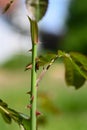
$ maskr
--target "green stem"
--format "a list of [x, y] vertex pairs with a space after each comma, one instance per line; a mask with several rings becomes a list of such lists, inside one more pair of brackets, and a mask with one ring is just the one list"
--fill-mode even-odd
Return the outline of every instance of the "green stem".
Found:
[[37, 22], [33, 20], [28, 17], [28, 18], [30, 22], [31, 33], [32, 47], [32, 63], [31, 78], [31, 99], [30, 103], [31, 103], [30, 115], [31, 121], [30, 130], [36, 130], [36, 121], [37, 123], [36, 118], [36, 111], [37, 97], [36, 82], [36, 75], [37, 77], [36, 72], [36, 65], [37, 51], [38, 36], [38, 27]]
[[36, 65], [35, 60], [37, 56], [37, 44], [33, 43], [32, 44], [32, 65], [31, 78], [31, 100], [32, 98], [31, 103], [31, 109], [30, 113], [31, 117], [31, 130], [36, 130], [36, 104], [37, 96], [36, 83], [36, 76], [35, 65], [35, 63]]

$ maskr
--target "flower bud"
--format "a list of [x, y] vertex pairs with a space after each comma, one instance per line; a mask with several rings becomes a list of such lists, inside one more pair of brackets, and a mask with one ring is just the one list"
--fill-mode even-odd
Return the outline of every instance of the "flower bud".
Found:
[[26, 5], [29, 15], [29, 17], [33, 20], [34, 20], [38, 21], [42, 19], [42, 18], [45, 14], [47, 10], [48, 4], [48, 0], [26, 0]]

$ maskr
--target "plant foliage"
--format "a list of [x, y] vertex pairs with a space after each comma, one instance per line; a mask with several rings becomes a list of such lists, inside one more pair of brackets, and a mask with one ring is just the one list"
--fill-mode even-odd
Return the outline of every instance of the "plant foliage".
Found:
[[[81, 87], [85, 82], [87, 79], [87, 57], [82, 54], [75, 52], [73, 52], [67, 53], [59, 50], [56, 54], [48, 54], [37, 56], [37, 52], [38, 34], [38, 26], [37, 21], [41, 19], [44, 15], [46, 12], [48, 4], [48, 0], [47, 1], [43, 0], [30, 0], [32, 1], [26, 0], [26, 2], [27, 8], [32, 10], [33, 8], [33, 11], [31, 11], [34, 18], [28, 17], [28, 18], [30, 22], [31, 31], [32, 49], [32, 64], [31, 62], [26, 66], [25, 70], [31, 69], [31, 89], [29, 93], [27, 94], [30, 94], [30, 99], [31, 97], [30, 103], [28, 107], [30, 108], [30, 117], [22, 113], [18, 112], [13, 109], [9, 108], [7, 104], [0, 99], [0, 112], [2, 116], [6, 123], [11, 124], [13, 119], [17, 124], [18, 124], [23, 127], [24, 130], [36, 130], [37, 124], [37, 114], [40, 114], [40, 112], [37, 112], [36, 109], [37, 88], [39, 83], [42, 79], [44, 75], [55, 61], [58, 59], [62, 58], [65, 66], [65, 79], [68, 86], [73, 86], [77, 89]], [[13, 0], [11, 0], [6, 6], [3, 11], [3, 13], [7, 11], [10, 7], [13, 2]], [[36, 73], [40, 66], [43, 66], [43, 69], [38, 78], [36, 79], [37, 76]], [[52, 104], [51, 106], [49, 101], [49, 104], [47, 104], [48, 109], [52, 107], [53, 110]], [[46, 100], [48, 100], [47, 98], [46, 96]]]
[[24, 130], [29, 130], [30, 128], [29, 124], [30, 120], [30, 118], [26, 115], [22, 113], [15, 111], [15, 110], [8, 107], [7, 103], [3, 102], [0, 98], [0, 112], [3, 118], [6, 123], [11, 124], [13, 119], [16, 123], [24, 128]]
[[[87, 57], [84, 55], [80, 53], [76, 52], [74, 52], [66, 53], [59, 50], [58, 53], [59, 54], [54, 54], [50, 53], [49, 55], [49, 53], [44, 55], [41, 55], [36, 58], [36, 64], [38, 64], [38, 69], [41, 65], [42, 66], [44, 67], [46, 64], [48, 69], [50, 65], [51, 67], [51, 63], [55, 61], [57, 59], [62, 58], [63, 60], [63, 62], [65, 66], [65, 79], [68, 86], [73, 86], [77, 89], [81, 87], [85, 82], [87, 79]], [[26, 65], [26, 70], [28, 69], [32, 69], [30, 68], [27, 66]], [[29, 66], [32, 66], [32, 63], [30, 63]]]
[[80, 88], [84, 83], [87, 79], [87, 57], [82, 54], [75, 52], [66, 53], [64, 52], [59, 51], [59, 55], [64, 58], [63, 59], [65, 66], [65, 77], [67, 85], [71, 86], [75, 86], [76, 89]]

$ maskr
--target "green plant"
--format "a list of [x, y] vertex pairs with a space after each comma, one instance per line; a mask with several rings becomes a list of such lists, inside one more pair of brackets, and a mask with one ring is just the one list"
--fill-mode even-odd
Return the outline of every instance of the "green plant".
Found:
[[[73, 86], [77, 89], [81, 87], [87, 79], [87, 57], [77, 52], [73, 52], [67, 53], [60, 50], [55, 54], [50, 53], [38, 56], [37, 55], [38, 36], [38, 26], [37, 21], [41, 19], [45, 13], [47, 8], [48, 2], [49, 1], [40, 0], [42, 1], [37, 0], [35, 4], [35, 0], [29, 1], [28, 0], [26, 1], [27, 7], [28, 9], [32, 8], [35, 10], [33, 10], [34, 12], [31, 11], [31, 17], [28, 16], [28, 19], [30, 23], [31, 31], [32, 49], [32, 62], [27, 65], [25, 69], [26, 70], [31, 69], [31, 90], [28, 91], [30, 92], [26, 92], [30, 95], [30, 101], [28, 106], [27, 106], [30, 110], [30, 116], [28, 116], [20, 112], [15, 111], [15, 110], [8, 107], [7, 103], [6, 103], [1, 100], [0, 101], [0, 112], [3, 118], [7, 123], [11, 124], [12, 120], [12, 119], [18, 123], [24, 130], [36, 130], [37, 128], [37, 116], [41, 114], [37, 110], [37, 92], [39, 84], [45, 74], [51, 66], [56, 60], [61, 58], [64, 63], [65, 67], [65, 77], [67, 85], [72, 86]], [[5, 8], [3, 12], [6, 12], [13, 2], [11, 0]], [[40, 74], [37, 79], [37, 72], [42, 65], [42, 70]], [[42, 5], [44, 5], [44, 7], [42, 10]]]

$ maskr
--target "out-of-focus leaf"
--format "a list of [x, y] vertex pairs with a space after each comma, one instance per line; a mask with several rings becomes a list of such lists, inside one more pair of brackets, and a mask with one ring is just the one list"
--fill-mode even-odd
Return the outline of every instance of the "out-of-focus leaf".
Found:
[[12, 120], [9, 115], [3, 112], [1, 112], [1, 114], [3, 118], [6, 123], [11, 124], [12, 122]]
[[[75, 67], [78, 72], [87, 80], [87, 70], [85, 70], [83, 65], [81, 65], [78, 61], [74, 60], [69, 54], [69, 57], [66, 57], [70, 59], [72, 63]], [[68, 56], [67, 54], [66, 56]]]
[[36, 21], [31, 19], [28, 15], [28, 18], [30, 22], [31, 34], [32, 44], [37, 44], [38, 42], [38, 26]]
[[7, 3], [2, 12], [2, 13], [6, 13], [11, 6], [14, 1], [15, 0], [10, 0], [9, 3]]
[[29, 126], [30, 120], [30, 118], [26, 115], [22, 113], [21, 113], [9, 108], [7, 104], [1, 100], [0, 101], [0, 112], [3, 118], [6, 122], [7, 123], [9, 123], [9, 125], [12, 121], [12, 119], [17, 123], [22, 126], [23, 126], [24, 130], [30, 130], [30, 124]]
[[21, 124], [24, 128], [24, 130], [30, 130], [30, 118], [26, 115], [22, 113], [20, 113], [21, 118], [22, 116], [22, 120]]
[[44, 116], [39, 116], [37, 122], [37, 124], [45, 126], [47, 122], [47, 118]]
[[0, 99], [0, 106], [7, 107], [8, 107], [8, 105]]
[[[73, 64], [71, 60], [67, 57], [64, 58], [65, 70], [65, 77], [67, 85], [71, 86], [75, 86], [76, 89], [80, 88], [84, 83], [86, 79], [84, 78], [78, 70], [75, 64]], [[78, 67], [79, 69], [79, 66]]]
[[[7, 104], [0, 99], [0, 112], [2, 116], [5, 121], [5, 122], [10, 124], [12, 121], [9, 115], [8, 114], [8, 110], [7, 112], [5, 108], [9, 107], [8, 106]], [[4, 113], [4, 111], [5, 111], [5, 112]]]
[[54, 114], [59, 114], [60, 112], [59, 108], [56, 107], [50, 96], [46, 93], [40, 92], [38, 96], [39, 98], [38, 97], [39, 107], [43, 109], [44, 109], [44, 110], [47, 114], [49, 112], [50, 114], [50, 112]]
[[30, 18], [34, 20], [39, 21], [45, 14], [47, 10], [48, 4], [48, 0], [26, 0], [26, 6], [28, 10]]
[[72, 59], [76, 62], [80, 63], [80, 66], [81, 64], [86, 71], [87, 71], [87, 57], [84, 55], [80, 53], [76, 52], [70, 52], [70, 55]]

